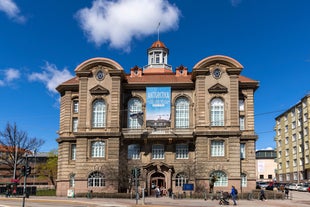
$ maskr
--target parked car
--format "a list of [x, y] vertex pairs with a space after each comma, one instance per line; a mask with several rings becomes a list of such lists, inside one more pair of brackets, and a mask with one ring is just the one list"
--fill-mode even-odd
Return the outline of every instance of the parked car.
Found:
[[305, 184], [300, 184], [302, 185], [298, 187], [297, 190], [298, 191], [307, 192], [309, 187], [309, 184], [307, 183], [303, 183]]
[[297, 190], [297, 188], [298, 188], [300, 184], [295, 183], [291, 183], [290, 185], [289, 183], [288, 189], [291, 190]]
[[257, 182], [257, 186], [259, 186], [261, 188], [266, 188], [269, 184], [266, 182]]

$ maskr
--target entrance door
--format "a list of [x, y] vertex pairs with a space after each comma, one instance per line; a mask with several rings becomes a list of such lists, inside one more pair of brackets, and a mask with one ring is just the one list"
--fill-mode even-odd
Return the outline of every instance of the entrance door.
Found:
[[151, 183], [150, 181], [151, 185], [150, 188], [151, 195], [154, 195], [155, 197], [155, 188], [158, 186], [161, 190], [161, 195], [166, 194], [166, 185], [165, 178], [164, 174], [157, 172], [155, 173], [151, 176]]

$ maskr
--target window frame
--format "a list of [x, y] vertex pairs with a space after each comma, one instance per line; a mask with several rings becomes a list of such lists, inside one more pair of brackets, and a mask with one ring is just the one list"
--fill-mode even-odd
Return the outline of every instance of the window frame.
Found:
[[225, 141], [223, 140], [211, 140], [210, 147], [210, 156], [213, 157], [224, 157], [226, 153], [225, 150]]
[[211, 125], [212, 126], [223, 126], [226, 124], [224, 123], [225, 117], [225, 105], [223, 100], [224, 99], [216, 97], [218, 98], [213, 98], [210, 103], [211, 106], [210, 107]]
[[176, 146], [175, 155], [176, 159], [189, 159], [189, 148], [188, 144], [176, 144]]
[[182, 97], [178, 97], [175, 102], [175, 128], [189, 128], [190, 116], [190, 102], [188, 98], [184, 96], [180, 96]]
[[[106, 121], [107, 109], [106, 102], [102, 99], [97, 99], [93, 102], [92, 107], [92, 127], [95, 128], [102, 128], [106, 127]], [[99, 105], [100, 103], [101, 105], [101, 106]]]
[[104, 141], [91, 141], [90, 152], [90, 157], [93, 158], [105, 158], [106, 148], [105, 150], [106, 146], [106, 142]]

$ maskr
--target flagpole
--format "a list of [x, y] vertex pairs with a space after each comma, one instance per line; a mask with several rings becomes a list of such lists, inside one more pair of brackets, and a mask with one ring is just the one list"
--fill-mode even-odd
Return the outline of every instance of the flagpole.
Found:
[[159, 31], [160, 23], [159, 21], [157, 28], [158, 38], [158, 42], [159, 40]]

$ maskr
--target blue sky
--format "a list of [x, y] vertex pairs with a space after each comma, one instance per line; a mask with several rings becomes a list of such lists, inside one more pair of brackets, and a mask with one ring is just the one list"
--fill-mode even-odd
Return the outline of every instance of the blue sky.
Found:
[[159, 0], [155, 1], [147, 0], [69, 0], [63, 1], [47, 0], [0, 0], [0, 95], [1, 99], [0, 116], [0, 130], [4, 130], [6, 122], [16, 123], [20, 130], [28, 131], [28, 136], [42, 138], [47, 142], [39, 151], [49, 151], [57, 148], [57, 131], [59, 127], [59, 96], [55, 89], [58, 84], [73, 76], [75, 67], [85, 60], [95, 57], [107, 57], [116, 61], [127, 71], [136, 65], [142, 67], [147, 64], [146, 51], [157, 38], [157, 26], [160, 21], [159, 33], [161, 39], [170, 50], [168, 62], [173, 68], [183, 65], [191, 69], [199, 60], [212, 55], [227, 55], [239, 61], [245, 67], [241, 74], [260, 82], [260, 86], [255, 95], [255, 130], [259, 137], [255, 148], [260, 149], [275, 147], [274, 134], [275, 117], [296, 103], [309, 92], [310, 62], [310, 1], [276, 0], [175, 0], [171, 1]]

